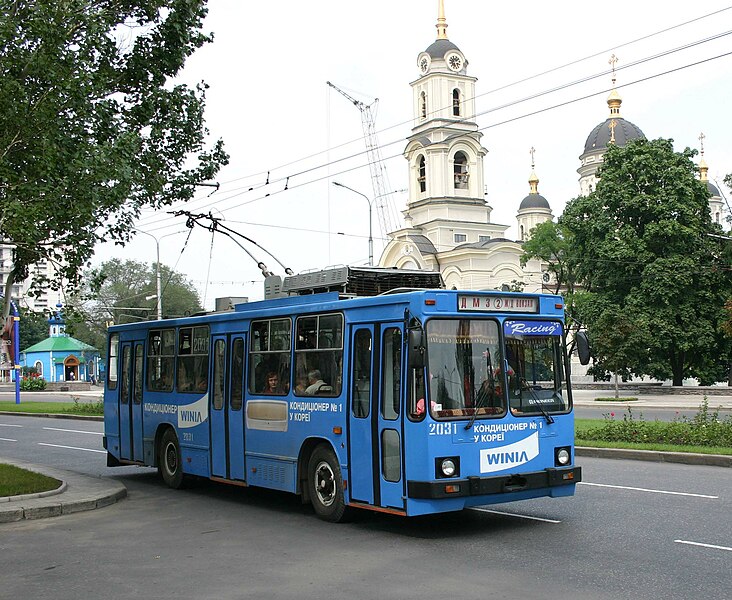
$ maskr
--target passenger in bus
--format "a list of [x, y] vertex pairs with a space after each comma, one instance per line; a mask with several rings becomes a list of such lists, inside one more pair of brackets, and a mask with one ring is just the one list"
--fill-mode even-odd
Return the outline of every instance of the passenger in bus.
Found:
[[297, 377], [295, 385], [295, 393], [298, 395], [303, 395], [306, 393], [307, 383], [307, 377]]
[[[322, 391], [330, 391], [330, 388], [322, 378], [321, 372], [316, 369], [308, 372], [308, 385], [305, 391], [305, 395], [315, 395]], [[327, 390], [323, 388], [328, 388]]]
[[284, 388], [280, 385], [278, 372], [271, 371], [267, 373], [266, 380], [266, 384], [264, 390], [260, 393], [267, 395], [281, 395], [285, 393]]

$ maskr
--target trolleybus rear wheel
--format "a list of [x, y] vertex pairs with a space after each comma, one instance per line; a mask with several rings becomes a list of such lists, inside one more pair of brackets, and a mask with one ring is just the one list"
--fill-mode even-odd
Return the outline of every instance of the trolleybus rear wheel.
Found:
[[314, 451], [309, 459], [308, 476], [309, 493], [314, 510], [321, 519], [332, 522], [340, 522], [348, 518], [348, 511], [345, 502], [342, 477], [338, 461], [334, 453], [328, 446], [320, 445]]
[[164, 482], [170, 487], [174, 489], [179, 489], [183, 483], [183, 476], [181, 455], [180, 448], [177, 437], [172, 429], [166, 430], [161, 439], [158, 457], [158, 468]]

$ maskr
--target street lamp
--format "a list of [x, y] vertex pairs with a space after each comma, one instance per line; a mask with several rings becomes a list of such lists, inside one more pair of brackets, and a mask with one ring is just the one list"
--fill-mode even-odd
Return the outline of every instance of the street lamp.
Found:
[[141, 230], [136, 228], [132, 228], [138, 233], [141, 233], [154, 239], [156, 244], [156, 295], [147, 297], [146, 300], [156, 297], [157, 320], [162, 320], [162, 296], [161, 285], [160, 262], [160, 240], [166, 237], [183, 233], [185, 231], [179, 231], [164, 235], [159, 238], [150, 233]]
[[369, 248], [369, 266], [373, 266], [373, 248], [372, 225], [372, 201], [367, 196], [362, 193], [355, 190], [343, 184], [333, 181], [333, 185], [347, 189], [354, 193], [359, 195], [366, 199], [369, 209], [369, 236], [368, 240]]

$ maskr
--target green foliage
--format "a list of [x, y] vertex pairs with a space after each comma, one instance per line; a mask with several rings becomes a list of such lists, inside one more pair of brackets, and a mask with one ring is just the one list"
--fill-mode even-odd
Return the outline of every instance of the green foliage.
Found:
[[606, 414], [604, 423], [601, 427], [588, 429], [581, 434], [582, 439], [590, 441], [595, 440], [610, 442], [654, 443], [670, 444], [683, 446], [732, 447], [732, 416], [728, 415], [721, 420], [718, 409], [710, 413], [706, 396], [696, 415], [690, 419], [686, 417], [676, 418], [671, 422], [645, 421], [642, 414], [637, 419], [629, 407], [621, 420], [615, 419], [615, 413]]
[[49, 332], [48, 315], [41, 312], [37, 312], [22, 308], [21, 307], [20, 312], [19, 330], [21, 349], [27, 348], [48, 338]]
[[40, 377], [34, 376], [27, 377], [22, 377], [20, 381], [20, 391], [42, 391], [46, 389], [47, 385], [46, 380]]
[[14, 244], [13, 268], [5, 283], [6, 289], [31, 274], [35, 289], [58, 285], [62, 278], [49, 283], [28, 268], [40, 260], [53, 261], [62, 272], [65, 289], [75, 288], [97, 241], [127, 242], [134, 220], [146, 206], [156, 208], [192, 198], [196, 185], [213, 178], [228, 158], [219, 139], [209, 150], [203, 146], [207, 133], [204, 123], [205, 83], [193, 89], [171, 83], [193, 51], [213, 39], [200, 31], [207, 11], [205, 0], [131, 0], [119, 3], [100, 0], [61, 2], [54, 0], [18, 0], [5, 4], [0, 25], [0, 242]]
[[66, 407], [62, 409], [64, 413], [78, 415], [86, 415], [99, 416], [104, 414], [103, 400], [100, 398], [91, 400], [87, 402], [81, 402], [79, 397], [73, 396], [73, 407]]
[[[83, 286], [81, 295], [73, 300], [66, 315], [67, 321], [67, 333], [99, 349], [103, 356], [106, 350], [107, 322], [118, 324], [156, 317], [156, 298], [144, 299], [156, 294], [156, 266], [129, 260], [112, 259], [103, 263], [98, 269], [90, 274], [88, 283]], [[202, 311], [201, 302], [195, 287], [182, 275], [160, 264], [163, 317], [185, 316]]]
[[605, 155], [596, 191], [570, 201], [558, 222], [571, 233], [578, 280], [586, 291], [581, 312], [590, 336], [598, 370], [649, 375], [658, 379], [672, 378], [674, 385], [681, 385], [685, 377], [697, 377], [703, 385], [721, 379], [729, 367], [730, 345], [722, 336], [723, 306], [732, 289], [729, 269], [724, 259], [724, 241], [708, 235], [721, 233], [721, 228], [710, 219], [707, 187], [695, 177], [696, 167], [692, 161], [695, 151], [673, 152], [672, 140], [641, 140], [632, 141], [622, 148], [611, 145]]
[[550, 281], [546, 286], [552, 293], [560, 294], [564, 297], [565, 309], [565, 327], [570, 343], [568, 350], [570, 354], [575, 350], [574, 334], [582, 328], [583, 324], [582, 310], [583, 296], [583, 291], [577, 289], [577, 272], [578, 258], [575, 254], [576, 250], [571, 230], [559, 222], [548, 221], [538, 225], [531, 230], [529, 239], [524, 242], [523, 247], [524, 252], [520, 259], [523, 267], [529, 260], [536, 259], [546, 266], [547, 272], [551, 274]]

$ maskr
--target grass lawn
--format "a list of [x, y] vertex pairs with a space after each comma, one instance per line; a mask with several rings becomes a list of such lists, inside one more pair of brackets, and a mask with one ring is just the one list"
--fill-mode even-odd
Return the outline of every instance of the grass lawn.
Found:
[[32, 413], [64, 414], [83, 415], [103, 415], [103, 407], [101, 401], [57, 402], [47, 402], [31, 400], [25, 400], [18, 404], [13, 401], [0, 401], [0, 411]]
[[53, 478], [6, 464], [0, 464], [0, 497], [43, 492], [58, 488], [61, 484], [61, 482]]

